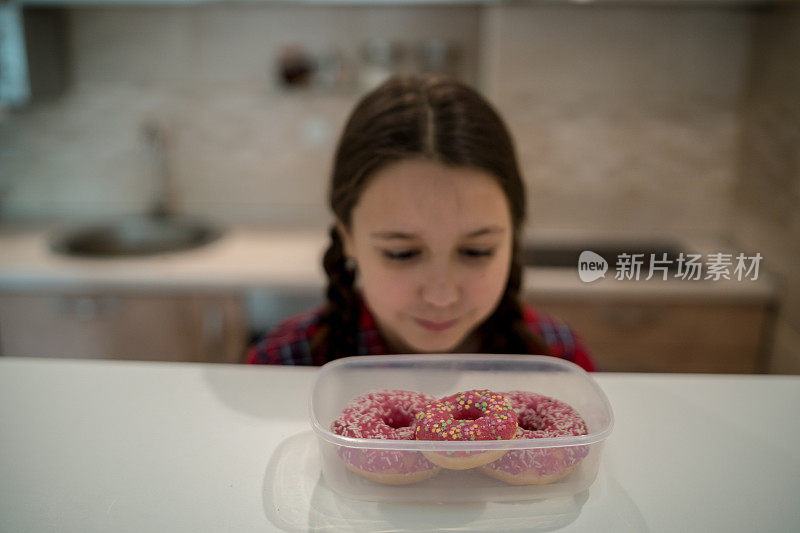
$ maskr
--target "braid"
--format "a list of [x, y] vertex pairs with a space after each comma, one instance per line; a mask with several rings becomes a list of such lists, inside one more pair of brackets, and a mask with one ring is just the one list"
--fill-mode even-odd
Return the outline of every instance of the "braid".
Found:
[[530, 353], [546, 355], [550, 355], [550, 351], [547, 345], [540, 337], [529, 330], [524, 321], [519, 296], [522, 280], [522, 269], [518, 244], [515, 240], [513, 246], [509, 277], [505, 291], [495, 311], [484, 323], [479, 329], [479, 338], [481, 342], [481, 349], [482, 353], [515, 354], [526, 354]]
[[359, 307], [358, 298], [354, 289], [355, 272], [347, 268], [343, 244], [337, 228], [334, 224], [330, 230], [331, 243], [324, 255], [323, 264], [328, 278], [327, 297], [327, 305], [320, 318], [321, 328], [311, 341], [311, 353], [315, 364], [320, 365], [331, 360], [355, 354]]

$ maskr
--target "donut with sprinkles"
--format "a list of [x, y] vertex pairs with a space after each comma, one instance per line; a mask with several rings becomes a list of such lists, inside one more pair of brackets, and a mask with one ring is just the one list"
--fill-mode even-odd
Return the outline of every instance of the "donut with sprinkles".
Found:
[[[362, 395], [352, 400], [331, 425], [331, 431], [336, 434], [348, 437], [371, 439], [414, 440], [414, 432], [412, 427], [416, 414], [434, 398], [419, 392], [402, 390], [379, 390]], [[440, 468], [426, 459], [419, 451], [387, 450], [340, 446], [337, 453], [348, 469], [366, 478], [380, 483], [397, 485], [415, 483], [429, 478], [439, 472]]]
[[[589, 445], [583, 445], [512, 450], [497, 460], [480, 468], [483, 473], [514, 485], [538, 485], [552, 483], [565, 477], [575, 470], [589, 451]], [[568, 437], [588, 434], [586, 423], [576, 410], [566, 403], [547, 396], [531, 392], [513, 391], [502, 393], [511, 403], [518, 416], [517, 439], [530, 439]]]
[[[417, 440], [442, 441], [478, 441], [515, 439], [517, 429], [517, 415], [509, 401], [503, 396], [488, 390], [468, 390], [434, 401], [425, 406], [416, 416], [414, 427], [414, 435]], [[448, 469], [463, 470], [487, 464], [498, 459], [504, 454], [505, 450], [488, 451], [422, 452], [431, 462]]]

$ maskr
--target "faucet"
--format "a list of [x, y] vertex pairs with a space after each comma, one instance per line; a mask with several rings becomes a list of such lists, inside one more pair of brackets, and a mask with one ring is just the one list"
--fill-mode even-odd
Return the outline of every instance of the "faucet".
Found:
[[174, 216], [173, 195], [173, 187], [167, 155], [167, 142], [164, 128], [153, 119], [143, 122], [142, 131], [148, 150], [156, 168], [156, 181], [155, 193], [152, 203], [147, 212], [149, 217], [157, 219], [165, 219]]

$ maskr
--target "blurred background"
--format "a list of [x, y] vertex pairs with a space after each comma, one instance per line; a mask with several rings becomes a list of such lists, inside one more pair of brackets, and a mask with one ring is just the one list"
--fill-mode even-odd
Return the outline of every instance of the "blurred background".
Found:
[[[479, 89], [501, 112], [514, 136], [529, 198], [524, 298], [570, 323], [583, 336], [602, 369], [619, 371], [800, 373], [800, 53], [800, 4], [786, 1], [691, 0], [406, 2], [131, 0], [26, 0], [0, 3], [0, 355], [240, 362], [248, 343], [285, 317], [322, 303], [325, 282], [320, 263], [331, 218], [324, 199], [337, 136], [358, 97], [394, 72], [439, 72], [455, 76]], [[640, 280], [614, 280], [613, 267], [619, 252], [673, 260], [681, 253], [762, 255], [758, 274], [745, 278], [683, 280], [674, 269]], [[578, 279], [577, 259], [580, 250], [595, 250], [612, 264], [606, 278], [587, 284]]]

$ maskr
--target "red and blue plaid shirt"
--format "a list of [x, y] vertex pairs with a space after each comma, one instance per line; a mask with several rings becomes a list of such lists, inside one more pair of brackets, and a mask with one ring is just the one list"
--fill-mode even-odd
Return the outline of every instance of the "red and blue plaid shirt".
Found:
[[[251, 364], [319, 365], [328, 361], [315, 360], [310, 351], [311, 341], [320, 328], [319, 319], [324, 306], [311, 311], [297, 315], [282, 322], [268, 334], [250, 348], [246, 356], [245, 362]], [[589, 371], [595, 371], [595, 365], [581, 339], [563, 322], [535, 310], [529, 305], [523, 303], [523, 318], [530, 331], [539, 336], [549, 347], [551, 356], [568, 360]], [[379, 332], [373, 316], [367, 307], [362, 301], [357, 340], [357, 346], [352, 355], [384, 355], [390, 353], [389, 348]]]

